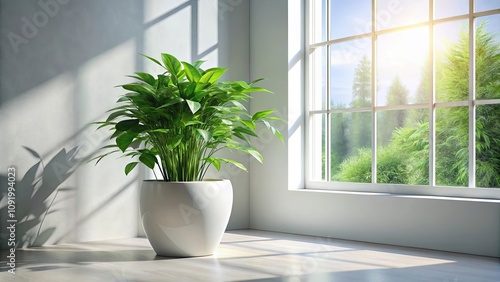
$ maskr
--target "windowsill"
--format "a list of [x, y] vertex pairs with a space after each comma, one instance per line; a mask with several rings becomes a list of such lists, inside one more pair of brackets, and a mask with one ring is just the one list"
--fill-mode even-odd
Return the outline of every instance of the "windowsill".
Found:
[[294, 189], [290, 189], [289, 191], [293, 191], [301, 193], [317, 193], [330, 194], [347, 195], [360, 196], [383, 197], [401, 198], [416, 199], [437, 200], [452, 201], [473, 202], [488, 203], [496, 203], [500, 204], [500, 199], [485, 198], [458, 196], [427, 195], [410, 194], [396, 193], [378, 192], [356, 191], [337, 190], [310, 188], [298, 188]]

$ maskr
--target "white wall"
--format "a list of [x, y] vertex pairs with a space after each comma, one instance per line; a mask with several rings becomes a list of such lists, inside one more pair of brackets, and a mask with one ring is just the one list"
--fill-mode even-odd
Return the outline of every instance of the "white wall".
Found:
[[[249, 80], [249, 1], [205, 0], [141, 0], [26, 0], [20, 1], [0, 0], [0, 135], [0, 219], [3, 227], [7, 219], [7, 168], [14, 166], [17, 173], [16, 194], [16, 210], [18, 217], [17, 239], [25, 246], [136, 236], [140, 230], [137, 207], [141, 170], [125, 177], [123, 169], [128, 160], [105, 159], [97, 167], [84, 161], [107, 138], [104, 133], [84, 126], [89, 122], [105, 118], [105, 111], [113, 106], [121, 90], [115, 86], [131, 81], [125, 76], [137, 71], [155, 71], [154, 65], [137, 54], [142, 53], [158, 58], [161, 52], [171, 53], [183, 60], [192, 61], [200, 59], [206, 60], [206, 67], [218, 65], [230, 69], [227, 79]], [[212, 174], [228, 177], [232, 180], [235, 192], [234, 211], [228, 228], [244, 228], [249, 226], [248, 175], [229, 168], [224, 172]], [[0, 231], [1, 246], [6, 247], [7, 229]]]
[[[298, 149], [301, 145], [302, 123], [300, 109], [302, 87], [300, 78], [296, 78], [302, 67], [300, 63], [292, 60], [300, 52], [294, 38], [301, 31], [296, 28], [297, 18], [287, 18], [288, 7], [293, 11], [301, 1], [297, 0], [288, 1], [282, 0], [252, 0], [250, 9], [251, 79], [264, 76], [267, 80], [262, 85], [277, 93], [272, 97], [262, 97], [254, 99], [251, 104], [251, 109], [255, 111], [267, 108], [276, 108], [289, 118], [288, 128], [289, 138], [284, 147], [279, 141], [265, 142], [262, 147], [265, 161], [263, 165], [255, 163], [251, 163], [250, 194], [250, 224], [251, 228], [311, 235], [424, 248], [500, 257], [500, 201], [483, 201], [453, 198], [419, 197], [362, 193], [307, 191], [301, 189], [300, 164], [301, 158]], [[288, 82], [289, 69], [293, 78]], [[287, 34], [292, 37], [288, 41]], [[284, 110], [282, 105], [288, 105]]]
[[[137, 52], [157, 56], [162, 52], [171, 52], [186, 60], [205, 59], [208, 65], [219, 65], [231, 69], [227, 78], [249, 80], [262, 77], [267, 78], [261, 85], [275, 91], [275, 95], [256, 95], [251, 104], [252, 111], [273, 108], [290, 121], [280, 129], [288, 138], [285, 145], [263, 132], [258, 147], [262, 150], [265, 160], [264, 164], [250, 163], [250, 175], [229, 167], [219, 175], [231, 178], [235, 191], [235, 202], [229, 228], [252, 228], [419, 247], [495, 256], [500, 256], [500, 203], [496, 202], [366, 194], [304, 191], [295, 189], [301, 186], [301, 134], [303, 130], [301, 116], [301, 63], [291, 59], [301, 55], [296, 40], [287, 36], [289, 25], [293, 35], [301, 34], [296, 20], [287, 18], [288, 3], [296, 6], [301, 1], [269, 0], [236, 1], [232, 0], [170, 1], [157, 0], [137, 1], [91, 0], [87, 1], [47, 0], [42, 3], [65, 3], [51, 6], [53, 13], [35, 31], [26, 29], [28, 37], [15, 48], [6, 36], [11, 32], [22, 35], [24, 18], [30, 21], [44, 10], [36, 0], [15, 1], [0, 0], [1, 37], [0, 42], [0, 151], [1, 223], [6, 222], [6, 200], [5, 196], [7, 167], [17, 167], [17, 187], [27, 193], [18, 193], [17, 211], [31, 214], [35, 221], [26, 221], [22, 236], [25, 244], [47, 244], [135, 236], [139, 228], [137, 207], [138, 173], [127, 178], [122, 173], [124, 161], [106, 160], [98, 167], [82, 162], [105, 137], [83, 126], [88, 122], [103, 117], [104, 110], [110, 107], [121, 92], [113, 86], [127, 81], [124, 75], [137, 70], [151, 70]], [[22, 146], [29, 147], [43, 158], [43, 164]], [[80, 146], [80, 152], [73, 158], [71, 151]], [[44, 182], [34, 185], [32, 179], [44, 178]], [[248, 158], [237, 156], [243, 163], [248, 163]], [[35, 197], [28, 191], [42, 191]], [[40, 228], [40, 222], [48, 212]]]

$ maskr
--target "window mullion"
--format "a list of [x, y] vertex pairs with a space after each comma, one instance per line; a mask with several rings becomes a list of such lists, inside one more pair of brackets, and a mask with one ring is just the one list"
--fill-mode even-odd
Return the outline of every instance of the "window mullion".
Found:
[[377, 0], [372, 0], [372, 38], [371, 43], [372, 51], [371, 78], [371, 82], [372, 90], [371, 88], [372, 102], [372, 109], [371, 113], [372, 117], [372, 179], [371, 183], [376, 183], [377, 177], [377, 117], [376, 104], [377, 106], [376, 91], [377, 87], [376, 82], [376, 78], [377, 74], [376, 69], [376, 65], [377, 61], [376, 56], [377, 37], [376, 28], [376, 17], [377, 15], [376, 10]]
[[476, 128], [475, 122], [476, 116], [476, 107], [474, 103], [475, 97], [476, 88], [475, 77], [475, 48], [476, 44], [475, 39], [475, 29], [474, 8], [474, 0], [469, 0], [469, 164], [468, 170], [469, 176], [469, 187], [472, 188], [476, 187], [476, 172], [475, 174], [476, 146], [475, 134]]
[[435, 105], [436, 101], [436, 91], [434, 75], [435, 73], [435, 60], [434, 37], [434, 0], [429, 0], [429, 15], [430, 19], [429, 28], [429, 65], [430, 77], [429, 75], [430, 83], [430, 88], [429, 119], [429, 184], [432, 188], [436, 185], [435, 178], [435, 171], [436, 143], [436, 109]]
[[[325, 133], [325, 152], [325, 175], [326, 181], [331, 181], [331, 146], [330, 117], [331, 115], [328, 111], [325, 118], [325, 126], [326, 124]], [[329, 43], [326, 47], [326, 55], [327, 59], [326, 74], [326, 110], [329, 111], [331, 107], [330, 76], [331, 55], [330, 52], [331, 45]], [[326, 37], [328, 41], [330, 38], [330, 33], [331, 15], [330, 10], [332, 1], [328, 0], [326, 4], [327, 13], [326, 16], [327, 19], [326, 24]]]

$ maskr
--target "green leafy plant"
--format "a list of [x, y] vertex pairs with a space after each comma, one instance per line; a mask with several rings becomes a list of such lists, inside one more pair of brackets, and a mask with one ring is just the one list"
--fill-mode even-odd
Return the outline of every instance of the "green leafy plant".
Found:
[[218, 81], [227, 70], [223, 68], [210, 68], [205, 70], [201, 68], [202, 61], [197, 61], [193, 64], [181, 62], [172, 55], [163, 53], [160, 61], [147, 56], [148, 59], [164, 68], [165, 72], [156, 76], [142, 72], [136, 72], [135, 82], [120, 86], [128, 92], [121, 96], [117, 102], [119, 106], [112, 108], [106, 121], [98, 122], [100, 128], [108, 128], [113, 132], [111, 137], [116, 143], [102, 148], [112, 150], [96, 157], [98, 163], [103, 157], [117, 153], [137, 159], [125, 166], [126, 175], [141, 163], [152, 169], [158, 167], [164, 181], [201, 181], [212, 164], [218, 171], [223, 163], [230, 163], [246, 171], [245, 166], [235, 160], [216, 156], [217, 152], [224, 148], [247, 153], [262, 163], [262, 156], [252, 144], [251, 139], [258, 136], [256, 132], [258, 124], [263, 124], [283, 142], [283, 137], [277, 129], [270, 124], [270, 120], [281, 120], [273, 115], [273, 110], [260, 111], [250, 115], [243, 104], [251, 98], [249, 92], [271, 92], [264, 88], [253, 86], [258, 80], [251, 83], [240, 81]]

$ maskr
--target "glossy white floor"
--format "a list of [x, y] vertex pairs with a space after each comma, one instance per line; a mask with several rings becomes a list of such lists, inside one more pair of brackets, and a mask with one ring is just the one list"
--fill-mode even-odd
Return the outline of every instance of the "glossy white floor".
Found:
[[137, 238], [70, 244], [18, 250], [16, 254], [16, 275], [6, 273], [6, 252], [2, 251], [0, 281], [73, 281], [77, 282], [92, 281], [315, 281], [428, 281], [451, 282], [478, 281], [500, 281], [500, 259], [492, 258], [357, 242], [252, 230], [228, 231], [214, 256], [191, 258], [168, 258], [155, 256], [146, 238]]

